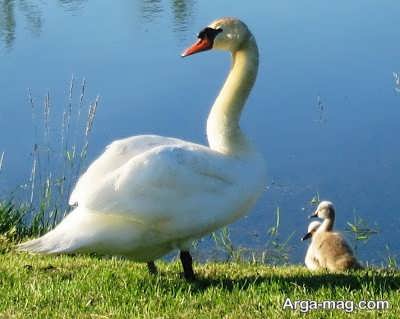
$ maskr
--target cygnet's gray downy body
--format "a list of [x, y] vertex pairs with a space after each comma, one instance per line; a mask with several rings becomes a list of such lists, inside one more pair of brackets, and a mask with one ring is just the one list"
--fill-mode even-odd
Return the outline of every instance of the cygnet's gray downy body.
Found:
[[326, 269], [331, 272], [335, 272], [361, 268], [361, 266], [354, 255], [352, 250], [344, 238], [340, 233], [332, 231], [335, 217], [335, 210], [333, 204], [327, 201], [324, 201], [320, 203], [315, 212], [311, 217], [318, 217], [324, 220], [322, 223], [310, 223], [308, 232], [303, 238], [303, 239], [311, 238], [311, 243], [306, 256], [306, 264], [308, 269], [313, 270]]

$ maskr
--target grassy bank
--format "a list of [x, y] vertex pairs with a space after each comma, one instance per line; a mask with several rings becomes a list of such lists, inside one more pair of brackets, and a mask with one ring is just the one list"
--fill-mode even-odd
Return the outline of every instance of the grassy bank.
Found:
[[366, 270], [345, 274], [311, 274], [303, 266], [271, 267], [263, 265], [227, 263], [210, 263], [194, 266], [200, 278], [195, 283], [187, 283], [179, 277], [180, 266], [177, 262], [171, 263], [158, 262], [161, 274], [155, 277], [149, 275], [145, 266], [125, 260], [109, 259], [101, 259], [94, 257], [48, 257], [19, 254], [4, 248], [0, 254], [0, 318], [191, 318], [270, 318], [303, 317], [302, 312], [281, 309], [287, 297], [293, 301], [302, 299], [319, 301], [328, 300], [387, 300], [390, 304], [390, 310], [378, 311], [359, 310], [354, 313], [347, 313], [342, 310], [321, 310], [309, 312], [308, 318], [341, 317], [375, 317], [381, 315], [386, 318], [400, 318], [400, 272], [384, 270]]

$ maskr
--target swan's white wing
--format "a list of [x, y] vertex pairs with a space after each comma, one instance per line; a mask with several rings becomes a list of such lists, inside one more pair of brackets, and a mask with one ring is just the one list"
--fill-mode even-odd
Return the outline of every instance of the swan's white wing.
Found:
[[154, 135], [139, 135], [115, 141], [109, 145], [107, 147], [104, 153], [90, 165], [86, 172], [80, 177], [69, 199], [69, 204], [72, 205], [79, 203], [82, 194], [95, 185], [102, 179], [111, 174], [117, 169], [128, 162], [131, 158], [148, 150], [161, 145], [169, 145], [182, 143], [182, 141], [178, 139], [165, 137]]
[[[241, 161], [215, 152], [204, 146], [188, 143], [183, 144], [162, 146], [151, 149], [132, 158], [124, 165], [82, 193], [79, 204], [94, 212], [124, 216], [137, 222], [152, 226], [160, 231], [183, 230], [187, 232], [200, 228], [205, 231], [210, 228], [229, 222], [237, 217], [235, 211], [240, 213], [256, 199], [257, 195], [252, 186], [246, 183], [247, 177], [242, 175], [246, 170]], [[232, 219], [226, 216], [232, 213]], [[251, 193], [251, 198], [246, 195]], [[241, 176], [237, 176], [239, 171]]]

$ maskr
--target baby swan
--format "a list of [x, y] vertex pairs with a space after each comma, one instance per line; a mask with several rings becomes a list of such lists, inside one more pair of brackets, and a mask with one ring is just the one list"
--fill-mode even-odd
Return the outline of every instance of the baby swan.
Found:
[[317, 250], [316, 248], [315, 241], [313, 240], [313, 236], [321, 224], [322, 223], [318, 221], [314, 221], [309, 224], [307, 234], [305, 234], [301, 240], [303, 241], [308, 239], [311, 238], [311, 242], [307, 250], [306, 256], [305, 259], [305, 264], [308, 269], [312, 271], [315, 271], [321, 268], [320, 264], [316, 256], [317, 254]]
[[[335, 209], [332, 203], [328, 201], [322, 201], [318, 206], [314, 214], [309, 217], [318, 217], [324, 220], [321, 224], [310, 224], [308, 233], [303, 238], [303, 240], [312, 237], [312, 242], [309, 248], [310, 252], [308, 263], [315, 259], [317, 262], [313, 262], [311, 267], [307, 266], [310, 270], [325, 269], [332, 272], [344, 271], [350, 269], [357, 269], [362, 268], [361, 266], [355, 257], [350, 247], [344, 238], [340, 233], [332, 231], [335, 217]], [[317, 263], [320, 265], [317, 267]]]

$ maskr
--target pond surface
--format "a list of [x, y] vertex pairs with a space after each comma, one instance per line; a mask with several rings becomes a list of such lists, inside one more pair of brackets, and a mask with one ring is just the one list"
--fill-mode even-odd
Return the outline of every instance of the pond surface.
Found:
[[[384, 261], [387, 254], [400, 254], [400, 246], [397, 232], [400, 225], [400, 143], [399, 138], [400, 96], [393, 72], [400, 72], [400, 1], [338, 0], [333, 4], [323, 1], [272, 1], [244, 2], [179, 0], [107, 1], [60, 0], [56, 1], [2, 0], [0, 6], [0, 154], [4, 153], [0, 181], [2, 191], [6, 193], [27, 182], [32, 170], [32, 149], [38, 138], [59, 137], [56, 129], [69, 102], [70, 79], [74, 76], [74, 101], [79, 100], [79, 83], [86, 78], [84, 104], [88, 105], [98, 94], [100, 98], [89, 146], [88, 162], [94, 159], [111, 140], [132, 135], [150, 133], [177, 137], [205, 144], [205, 123], [209, 108], [218, 92], [229, 69], [229, 55], [220, 52], [206, 53], [185, 59], [180, 59], [180, 52], [195, 39], [196, 33], [214, 19], [223, 16], [237, 16], [246, 22], [257, 39], [260, 51], [260, 69], [257, 81], [242, 118], [242, 126], [267, 159], [269, 182], [268, 188], [250, 215], [232, 226], [231, 236], [235, 244], [253, 247], [261, 246], [265, 240], [267, 230], [274, 225], [276, 208], [280, 209], [279, 239], [284, 240], [294, 232], [291, 242], [291, 261], [301, 262], [306, 247], [298, 241], [308, 225], [306, 217], [312, 210], [310, 200], [318, 193], [322, 199], [331, 199], [337, 206], [337, 228], [343, 230], [356, 215], [380, 232], [366, 244], [358, 246], [361, 259], [377, 263]], [[52, 123], [48, 128], [48, 136], [42, 137], [37, 117], [48, 92]], [[34, 104], [34, 113], [28, 97], [29, 88]]]

